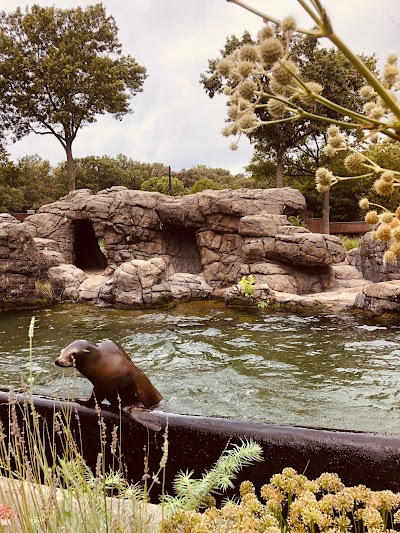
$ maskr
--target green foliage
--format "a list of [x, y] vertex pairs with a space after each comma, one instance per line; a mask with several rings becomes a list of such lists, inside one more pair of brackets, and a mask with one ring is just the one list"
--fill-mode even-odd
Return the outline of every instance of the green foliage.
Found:
[[[124, 186], [131, 189], [140, 189], [142, 183], [147, 180], [152, 176], [153, 167], [158, 164], [143, 163], [131, 159], [119, 153], [116, 157], [104, 156], [99, 157], [91, 156], [80, 158], [75, 160], [75, 175], [77, 188], [88, 188], [95, 192], [98, 190], [100, 180], [100, 189], [105, 189], [114, 186]], [[54, 171], [57, 176], [57, 180], [66, 183], [67, 178], [66, 167], [64, 163], [58, 165]]]
[[201, 178], [195, 182], [193, 186], [188, 190], [189, 194], [193, 194], [204, 190], [210, 189], [217, 190], [221, 189], [221, 187], [211, 179], [204, 177], [205, 178]]
[[[147, 191], [158, 192], [166, 195], [170, 194], [169, 183], [169, 179], [167, 175], [163, 177], [159, 178], [154, 177], [149, 179], [142, 183], [141, 190]], [[173, 177], [171, 179], [172, 195], [179, 196], [184, 194], [184, 186], [181, 180], [177, 178]]]
[[10, 13], [0, 12], [0, 77], [2, 84], [0, 115], [5, 129], [18, 139], [31, 132], [54, 135], [66, 151], [68, 174], [68, 187], [71, 191], [75, 186], [73, 171], [72, 144], [80, 128], [95, 121], [98, 114], [110, 113], [119, 120], [130, 111], [129, 102], [131, 96], [141, 91], [147, 71], [129, 55], [121, 56], [121, 45], [117, 38], [117, 27], [113, 18], [107, 15], [102, 4], [95, 4], [85, 8], [61, 9], [36, 5], [23, 11], [19, 8]]
[[288, 220], [292, 226], [301, 227], [307, 228], [307, 225], [301, 216], [297, 215], [298, 216], [290, 216], [289, 215]]
[[354, 237], [342, 236], [341, 238], [340, 236], [343, 245], [346, 250], [347, 251], [352, 250], [350, 249], [358, 248], [360, 240], [360, 237]]
[[237, 476], [240, 470], [256, 461], [263, 461], [261, 446], [253, 441], [242, 440], [241, 445], [235, 445], [229, 450], [225, 450], [213, 468], [204, 474], [201, 479], [192, 479], [193, 472], [181, 472], [177, 474], [174, 480], [173, 485], [176, 496], [171, 496], [167, 495], [164, 499], [167, 515], [171, 516], [179, 510], [195, 511], [208, 506], [213, 500], [212, 495], [234, 487], [233, 481]]
[[247, 276], [243, 276], [237, 285], [239, 289], [245, 297], [249, 299], [253, 297], [255, 289], [254, 284], [255, 284], [255, 280], [254, 276], [251, 274]]

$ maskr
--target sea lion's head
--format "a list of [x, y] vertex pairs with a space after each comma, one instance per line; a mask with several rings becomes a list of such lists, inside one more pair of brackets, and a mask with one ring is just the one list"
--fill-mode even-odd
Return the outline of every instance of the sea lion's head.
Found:
[[61, 350], [60, 355], [55, 361], [55, 365], [62, 367], [71, 367], [76, 365], [83, 357], [90, 352], [91, 343], [85, 340], [76, 340], [71, 343], [65, 348]]

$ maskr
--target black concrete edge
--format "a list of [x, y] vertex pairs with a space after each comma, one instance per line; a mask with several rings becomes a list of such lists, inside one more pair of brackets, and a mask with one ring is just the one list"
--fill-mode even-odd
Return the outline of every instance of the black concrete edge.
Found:
[[[150, 445], [150, 472], [157, 471], [164, 440], [164, 428], [168, 425], [169, 452], [166, 471], [167, 487], [172, 493], [172, 480], [178, 471], [193, 470], [198, 477], [213, 466], [227, 446], [240, 443], [243, 439], [253, 439], [261, 445], [265, 462], [248, 467], [239, 474], [238, 481], [250, 479], [258, 489], [274, 475], [286, 467], [293, 467], [299, 472], [304, 472], [310, 480], [325, 472], [336, 472], [347, 486], [363, 484], [374, 490], [390, 489], [400, 491], [400, 435], [396, 435], [299, 427], [241, 420], [183, 415], [152, 410], [152, 415], [159, 420], [162, 429], [157, 432], [151, 431], [125, 414], [114, 413], [102, 408], [101, 414], [109, 432], [116, 425], [121, 425], [123, 440], [122, 446], [126, 472], [132, 481], [139, 481], [143, 474], [143, 449]], [[50, 425], [54, 411], [71, 412], [71, 409], [79, 415], [83, 436], [84, 456], [91, 468], [95, 468], [99, 442], [98, 415], [95, 410], [86, 408], [71, 402], [54, 400], [34, 395], [33, 400], [36, 409]], [[0, 392], [0, 420], [5, 424], [8, 413], [9, 392]], [[26, 403], [30, 398], [21, 394], [15, 394], [17, 403]]]

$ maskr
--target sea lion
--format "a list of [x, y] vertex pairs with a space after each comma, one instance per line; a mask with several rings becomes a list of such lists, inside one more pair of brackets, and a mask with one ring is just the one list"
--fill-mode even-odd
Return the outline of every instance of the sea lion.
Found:
[[96, 403], [100, 404], [105, 398], [109, 401], [112, 408], [122, 407], [133, 418], [151, 429], [158, 430], [162, 427], [158, 424], [152, 424], [152, 420], [157, 420], [154, 414], [149, 423], [146, 413], [136, 416], [141, 409], [149, 409], [159, 405], [163, 398], [144, 373], [137, 367], [119, 344], [109, 340], [96, 344], [83, 340], [75, 340], [60, 352], [60, 356], [55, 360], [55, 364], [61, 367], [71, 367], [75, 366], [80, 373], [92, 382], [93, 390], [89, 400], [74, 400], [87, 407], [95, 407]]

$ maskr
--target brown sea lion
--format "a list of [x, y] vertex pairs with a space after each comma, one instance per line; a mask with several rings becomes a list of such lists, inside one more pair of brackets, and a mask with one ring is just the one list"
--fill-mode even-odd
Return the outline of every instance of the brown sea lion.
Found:
[[128, 355], [120, 345], [110, 340], [106, 340], [98, 344], [94, 344], [85, 340], [76, 340], [62, 350], [59, 357], [55, 360], [55, 364], [61, 367], [71, 367], [75, 366], [80, 373], [92, 382], [93, 390], [90, 398], [86, 400], [74, 400], [87, 407], [95, 407], [96, 401], [99, 405], [105, 398], [109, 401], [112, 408], [129, 407], [126, 411], [130, 416], [146, 426], [156, 430], [160, 429], [159, 424], [154, 425], [158, 427], [152, 427], [151, 419], [158, 420], [153, 415], [148, 422], [146, 413], [135, 413], [141, 409], [149, 409], [155, 407], [163, 400], [162, 396], [142, 371], [133, 363]]

